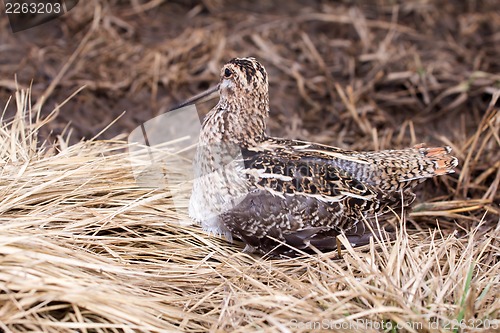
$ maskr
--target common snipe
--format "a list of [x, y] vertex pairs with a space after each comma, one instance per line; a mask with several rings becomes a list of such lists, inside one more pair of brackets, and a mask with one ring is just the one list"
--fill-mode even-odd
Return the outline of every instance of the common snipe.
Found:
[[363, 152], [351, 151], [315, 143], [269, 137], [265, 132], [269, 109], [268, 78], [265, 68], [253, 58], [234, 58], [222, 68], [220, 82], [217, 87], [199, 95], [188, 101], [184, 105], [207, 99], [217, 93], [220, 97], [218, 104], [207, 114], [203, 122], [194, 164], [195, 176], [189, 208], [190, 217], [201, 223], [204, 230], [216, 234], [223, 234], [230, 240], [234, 235], [245, 242], [247, 251], [257, 250], [261, 252], [273, 251], [283, 242], [299, 249], [312, 245], [320, 249], [333, 249], [337, 247], [336, 236], [343, 233], [352, 237], [354, 243], [362, 240], [365, 234], [365, 222], [372, 222], [390, 209], [411, 204], [415, 195], [410, 190], [425, 179], [454, 172], [453, 168], [457, 165], [457, 159], [449, 155], [450, 147], [427, 148], [421, 145], [402, 150], [387, 150], [375, 152]]

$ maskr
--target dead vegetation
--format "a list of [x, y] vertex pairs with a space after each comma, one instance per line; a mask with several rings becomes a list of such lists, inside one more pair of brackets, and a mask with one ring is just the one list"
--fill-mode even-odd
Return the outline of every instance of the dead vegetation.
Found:
[[[83, 1], [61, 20], [17, 34], [10, 34], [6, 17], [0, 16], [0, 96], [0, 107], [5, 110], [0, 135], [0, 328], [6, 332], [59, 331], [105, 332], [216, 331], [273, 331], [286, 332], [324, 330], [409, 332], [492, 331], [500, 326], [498, 287], [500, 280], [499, 245], [500, 121], [498, 104], [500, 82], [499, 15], [494, 1], [406, 2], [397, 6], [386, 0], [367, 5], [294, 2], [285, 7], [262, 2], [235, 5], [209, 0], [187, 4], [159, 1]], [[349, 245], [340, 260], [334, 252], [278, 260], [244, 255], [238, 242], [231, 244], [202, 232], [197, 226], [185, 226], [187, 201], [172, 203], [171, 192], [140, 187], [134, 180], [124, 137], [116, 137], [216, 82], [220, 65], [233, 56], [256, 56], [266, 67], [271, 78], [271, 134], [366, 150], [404, 147], [422, 142], [451, 145], [460, 162], [456, 174], [429, 181], [419, 188], [417, 203], [406, 221], [398, 221], [398, 237], [394, 242], [353, 249]], [[80, 141], [80, 137], [94, 138], [126, 109], [127, 113], [96, 139]], [[176, 184], [176, 191], [189, 195], [188, 182]], [[183, 166], [169, 171], [182, 176]], [[33, 80], [30, 96], [26, 89]]]

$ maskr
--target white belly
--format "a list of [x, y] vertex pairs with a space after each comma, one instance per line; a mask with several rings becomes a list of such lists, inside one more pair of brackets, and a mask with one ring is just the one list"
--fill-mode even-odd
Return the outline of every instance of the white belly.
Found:
[[200, 176], [194, 179], [193, 184], [193, 189], [189, 204], [189, 216], [199, 223], [206, 232], [217, 235], [224, 235], [228, 241], [232, 239], [230, 232], [221, 221], [219, 217], [222, 213], [226, 212], [234, 207], [242, 201], [248, 193], [248, 183], [245, 175], [243, 172], [242, 162], [233, 162], [214, 172]]

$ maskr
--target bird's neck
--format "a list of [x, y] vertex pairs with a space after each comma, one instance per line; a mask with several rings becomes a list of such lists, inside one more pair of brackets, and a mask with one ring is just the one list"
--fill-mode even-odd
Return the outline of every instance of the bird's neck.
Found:
[[221, 143], [235, 144], [241, 146], [253, 146], [265, 139], [266, 121], [268, 116], [269, 108], [268, 99], [252, 99], [248, 101], [241, 101], [238, 103], [230, 103], [225, 99], [221, 99], [217, 105], [207, 114], [203, 123], [200, 137], [200, 141], [205, 142], [208, 144]]

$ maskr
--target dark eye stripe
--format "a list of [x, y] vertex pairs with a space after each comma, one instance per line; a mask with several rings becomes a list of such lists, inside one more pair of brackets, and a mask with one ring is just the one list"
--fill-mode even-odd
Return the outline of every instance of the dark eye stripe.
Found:
[[241, 68], [241, 70], [245, 72], [248, 85], [251, 81], [254, 76], [255, 76], [256, 72], [253, 62], [247, 59], [243, 59], [235, 58], [229, 62]]

